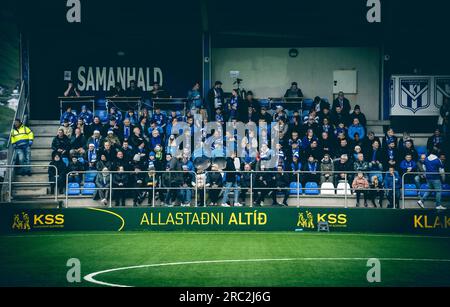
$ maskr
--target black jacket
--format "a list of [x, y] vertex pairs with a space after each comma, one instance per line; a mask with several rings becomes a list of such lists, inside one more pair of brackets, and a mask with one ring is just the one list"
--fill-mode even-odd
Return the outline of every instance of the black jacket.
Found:
[[[343, 101], [342, 113], [346, 114], [350, 114], [349, 113], [351, 109], [350, 103], [348, 99], [346, 98], [344, 98]], [[332, 106], [332, 111], [335, 111], [336, 107], [341, 105], [338, 99], [338, 98], [334, 100]]]
[[53, 181], [55, 180], [56, 172], [55, 168], [51, 166], [55, 166], [58, 172], [58, 173], [59, 180], [63, 180], [65, 181], [66, 171], [66, 167], [65, 163], [62, 160], [58, 161], [54, 161], [54, 160], [49, 163], [48, 173], [49, 181]]
[[206, 178], [206, 183], [211, 185], [209, 186], [216, 185], [219, 187], [222, 187], [223, 185], [223, 179], [221, 174], [219, 173], [221, 172], [214, 171], [212, 172], [208, 172]]
[[52, 144], [51, 146], [53, 151], [57, 151], [58, 149], [62, 149], [65, 151], [71, 150], [70, 149], [70, 139], [65, 135], [61, 138], [57, 136], [53, 139]]

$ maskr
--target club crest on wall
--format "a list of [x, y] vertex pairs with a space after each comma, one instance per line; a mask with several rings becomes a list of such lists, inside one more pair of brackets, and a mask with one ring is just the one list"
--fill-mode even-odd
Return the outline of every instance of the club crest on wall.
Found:
[[409, 78], [407, 79], [400, 79], [400, 83], [401, 89], [399, 106], [404, 109], [408, 109], [414, 113], [422, 109], [427, 109], [430, 105], [430, 80], [427, 78]]

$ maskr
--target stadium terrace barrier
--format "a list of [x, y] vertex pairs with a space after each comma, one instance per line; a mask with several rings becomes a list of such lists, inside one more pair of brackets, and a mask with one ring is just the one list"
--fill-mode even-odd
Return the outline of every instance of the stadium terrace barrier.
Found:
[[[250, 184], [249, 188], [242, 188], [241, 186], [228, 188], [231, 190], [249, 190], [250, 207], [253, 207], [253, 199], [255, 190], [268, 190], [276, 193], [279, 190], [296, 190], [297, 205], [301, 205], [301, 194], [300, 190], [305, 190], [309, 188], [300, 186], [300, 176], [311, 174], [311, 172], [305, 171], [282, 171], [282, 173], [295, 175], [296, 181], [296, 188], [288, 187], [281, 188], [273, 187], [261, 188], [263, 187], [253, 187], [253, 176], [257, 176], [257, 174], [275, 174], [279, 172], [275, 170], [271, 171], [250, 171]], [[343, 194], [344, 198], [344, 208], [348, 208], [348, 196], [357, 191], [351, 187], [352, 183], [348, 181], [348, 175], [355, 175], [362, 172], [367, 178], [369, 174], [378, 175], [382, 175], [383, 177], [389, 172], [373, 171], [360, 172], [356, 171], [341, 172], [337, 171], [317, 171], [313, 174], [331, 174], [333, 177], [337, 174], [344, 174], [344, 180], [339, 180], [349, 184], [344, 184]], [[318, 186], [311, 189], [320, 191], [324, 190], [328, 191], [332, 190], [335, 194], [343, 189], [339, 189], [338, 186], [334, 186], [334, 178], [333, 181], [334, 188], [327, 187], [323, 188]], [[223, 174], [234, 173], [242, 174], [246, 171], [216, 171]], [[222, 190], [226, 187], [212, 188], [205, 186], [203, 188], [205, 196], [208, 189], [211, 190], [218, 189]], [[371, 191], [376, 189], [367, 188], [363, 191]], [[390, 191], [391, 189], [382, 188], [381, 191]], [[215, 171], [205, 171], [205, 175], [206, 175]], [[393, 202], [395, 205], [395, 193], [393, 193]], [[206, 206], [206, 197], [204, 197], [204, 201], [203, 205]], [[395, 189], [395, 180], [392, 187]], [[370, 179], [368, 179], [368, 180], [370, 184]]]
[[[157, 185], [161, 183], [157, 179], [163, 174], [168, 172], [162, 171], [139, 171], [138, 173], [153, 173], [153, 182], [158, 183], [150, 187], [114, 187], [112, 184], [112, 176], [110, 176], [108, 204], [109, 209], [112, 207], [112, 197], [114, 190], [147, 190], [152, 192], [152, 207], [155, 207], [155, 196], [156, 190], [183, 190], [186, 188], [180, 187], [169, 187]], [[344, 185], [343, 189], [337, 186], [332, 188], [328, 187], [324, 188], [317, 186], [312, 189], [319, 191], [325, 190], [329, 191], [331, 190], [335, 192], [341, 191], [344, 198], [344, 208], [348, 208], [348, 196], [355, 191], [351, 186], [351, 182], [348, 182], [347, 175], [355, 175], [360, 172], [352, 171], [344, 173], [343, 181], [349, 183]], [[259, 187], [253, 187], [253, 177], [260, 173], [266, 174], [269, 173], [277, 173], [277, 171], [250, 171], [251, 178], [250, 183], [250, 187], [246, 188], [238, 187], [230, 187], [229, 189], [233, 194], [233, 190], [248, 190], [250, 200], [249, 207], [253, 207], [253, 199], [255, 191], [268, 190], [276, 193], [278, 188], [270, 187], [265, 188]], [[300, 176], [303, 174], [311, 174], [307, 171], [282, 171], [286, 174], [294, 174], [296, 177], [296, 188], [290, 187], [279, 188], [281, 190], [296, 190], [297, 206], [300, 206], [302, 192], [300, 191], [309, 188], [300, 186]], [[224, 191], [226, 187], [210, 187], [205, 185], [199, 188], [197, 183], [194, 187], [189, 187], [194, 193], [194, 206], [197, 207], [199, 203], [199, 189], [201, 189], [203, 194], [203, 206], [207, 205], [206, 199], [207, 191], [216, 190]], [[70, 172], [66, 174], [65, 207], [69, 208], [69, 181], [68, 179], [70, 175], [91, 173], [94, 171], [81, 171], [77, 172]], [[335, 171], [316, 171], [317, 174], [340, 174], [343, 172]], [[104, 190], [104, 188], [91, 187], [85, 188], [80, 186], [75, 189], [80, 190]], [[366, 175], [370, 174], [383, 175], [388, 174], [385, 172], [377, 171], [361, 172]], [[243, 171], [216, 171], [220, 173], [236, 173], [243, 174]], [[386, 191], [390, 191], [395, 189], [395, 181], [392, 189], [381, 188], [377, 190]], [[392, 203], [396, 204], [396, 196], [393, 192], [392, 199]], [[108, 171], [107, 173], [111, 175], [120, 172], [116, 171]], [[123, 173], [133, 174], [136, 171], [123, 171]], [[184, 171], [171, 171], [171, 173], [187, 173]], [[197, 174], [193, 171], [188, 171], [196, 178]], [[205, 171], [205, 177], [210, 173], [215, 171]], [[366, 188], [364, 191], [376, 190], [377, 189]]]
[[51, 232], [76, 231], [123, 231], [274, 231], [305, 232], [318, 231], [318, 223], [328, 222], [330, 232], [385, 233], [413, 234], [422, 235], [450, 235], [450, 215], [443, 211], [415, 209], [405, 210], [347, 208], [248, 208], [227, 208], [221, 207], [199, 208], [177, 207], [169, 208], [163, 207], [115, 208], [26, 209], [11, 205], [0, 207], [0, 234], [25, 234], [44, 231]]
[[78, 97], [66, 96], [68, 97], [64, 96], [62, 97], [58, 97], [58, 98], [60, 102], [60, 117], [66, 111], [67, 107], [64, 108], [64, 106], [71, 106], [75, 111], [75, 104], [80, 106], [78, 107], [81, 108], [81, 105], [88, 104], [90, 105], [90, 109], [89, 109], [94, 115], [95, 111], [95, 97], [93, 96], [82, 96]]
[[[153, 183], [158, 182], [159, 176], [169, 172], [163, 171], [125, 171], [121, 172], [117, 171], [108, 171], [106, 172], [109, 176], [108, 200], [108, 207], [111, 208], [112, 206], [113, 191], [117, 190], [126, 191], [137, 191], [135, 190], [143, 191], [152, 190], [152, 207], [155, 207], [155, 197], [156, 187], [154, 183], [152, 187], [113, 187], [113, 175], [118, 173], [135, 174], [147, 174], [151, 173], [152, 177]], [[66, 174], [65, 204], [65, 208], [69, 208], [69, 176], [74, 175], [92, 173], [94, 172], [98, 174], [102, 171], [73, 171]], [[180, 187], [170, 187], [160, 186], [158, 190], [183, 190], [186, 188]], [[169, 174], [180, 173], [184, 174], [189, 173], [193, 174], [195, 179], [195, 172], [191, 171], [178, 171], [172, 170]], [[105, 190], [105, 188], [97, 188], [99, 187], [91, 188], [92, 187], [86, 188], [81, 186], [76, 189], [81, 190]], [[195, 191], [195, 204], [197, 204], [197, 188], [189, 187]]]
[[137, 109], [138, 114], [140, 114], [142, 106], [143, 100], [142, 98], [138, 97], [106, 97], [106, 110], [108, 110], [113, 106], [119, 109], [120, 110], [124, 110], [119, 105], [123, 104], [126, 106], [126, 110], [130, 109]]
[[186, 115], [187, 111], [187, 107], [188, 99], [186, 98], [155, 98], [151, 100], [153, 111], [157, 106], [161, 107], [161, 106], [165, 109], [169, 106], [175, 107], [175, 109], [179, 109], [180, 107], [183, 111], [183, 114]]
[[[0, 183], [1, 186], [8, 186], [7, 192], [2, 195], [2, 200], [5, 201], [12, 202], [12, 186], [17, 184], [26, 185], [32, 185], [41, 184], [46, 185], [55, 184], [55, 202], [59, 201], [58, 200], [58, 170], [56, 166], [47, 164], [48, 165], [43, 165], [36, 164], [32, 165], [1, 165], [0, 168], [4, 168], [8, 169], [8, 176], [5, 176], [5, 180]], [[48, 168], [51, 167], [55, 169], [55, 176], [56, 180], [52, 181], [42, 182], [44, 181], [34, 182], [27, 181], [21, 182], [14, 182], [13, 179], [14, 174], [14, 170], [18, 168], [22, 168], [25, 167], [29, 168], [38, 167], [44, 167]]]

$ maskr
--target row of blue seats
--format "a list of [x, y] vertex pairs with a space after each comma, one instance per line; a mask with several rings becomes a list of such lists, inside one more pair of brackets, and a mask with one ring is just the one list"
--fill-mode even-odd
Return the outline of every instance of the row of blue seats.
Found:
[[[403, 188], [404, 190], [405, 197], [412, 197], [423, 196], [428, 189], [430, 189], [428, 185], [429, 184], [423, 183], [425, 184], [421, 184], [420, 189], [417, 189], [416, 185], [414, 184], [405, 184]], [[442, 196], [444, 198], [450, 198], [450, 185], [448, 184], [442, 184], [442, 191], [443, 189]], [[435, 196], [435, 192], [431, 192], [431, 196]]]
[[[86, 176], [91, 174], [89, 172], [85, 177], [84, 184], [82, 190], [80, 183], [72, 182], [68, 184], [68, 194], [73, 196], [78, 195], [93, 195], [95, 192], [95, 188], [96, 186], [94, 182], [95, 175], [93, 178]], [[319, 195], [320, 191], [317, 183], [313, 182], [309, 182], [305, 184], [304, 190], [301, 183], [297, 185], [296, 181], [290, 184], [290, 195], [297, 195], [297, 186], [300, 194], [311, 195]]]
[[[79, 183], [68, 183], [68, 195], [93, 195], [95, 192], [95, 188], [94, 177], [88, 173], [85, 178], [85, 181], [82, 190]], [[290, 185], [290, 189], [289, 191], [290, 195], [297, 195], [297, 187], [300, 195], [317, 195], [321, 194], [319, 188], [318, 184], [314, 182], [309, 182], [305, 184], [304, 190], [301, 183], [292, 182]], [[404, 192], [406, 197], [417, 197], [418, 195], [423, 196], [424, 194], [429, 188], [427, 184], [422, 184], [419, 191], [414, 184], [404, 184]], [[443, 189], [442, 196], [444, 198], [450, 198], [450, 184], [442, 184], [442, 191]], [[432, 196], [435, 196], [435, 192], [432, 192]]]
[[[109, 119], [107, 110], [103, 109], [99, 109], [95, 110], [94, 115], [99, 117], [102, 122], [107, 122]], [[303, 109], [305, 110], [303, 116], [307, 115], [308, 111], [307, 110], [311, 107], [313, 103], [313, 99], [303, 99]], [[269, 105], [269, 100], [267, 99], [260, 99], [259, 101], [261, 106], [268, 107]], [[321, 98], [323, 99], [328, 102], [328, 98]], [[76, 114], [76, 111], [73, 112]], [[280, 104], [282, 104], [281, 101]]]

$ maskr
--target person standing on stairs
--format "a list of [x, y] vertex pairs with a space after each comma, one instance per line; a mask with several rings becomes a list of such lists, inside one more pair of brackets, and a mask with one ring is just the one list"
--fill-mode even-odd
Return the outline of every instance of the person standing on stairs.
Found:
[[16, 157], [18, 160], [18, 165], [24, 165], [24, 167], [18, 169], [18, 174], [31, 176], [31, 168], [29, 167], [31, 158], [31, 147], [33, 143], [34, 138], [34, 134], [29, 127], [25, 126], [19, 118], [16, 118], [14, 124], [11, 134], [10, 140], [16, 152]]

